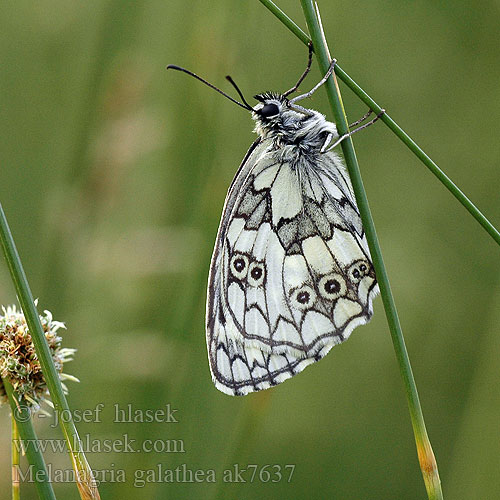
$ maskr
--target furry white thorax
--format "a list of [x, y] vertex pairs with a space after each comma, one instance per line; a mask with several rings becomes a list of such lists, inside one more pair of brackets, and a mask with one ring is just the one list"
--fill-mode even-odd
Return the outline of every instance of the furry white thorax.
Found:
[[[262, 139], [272, 139], [275, 148], [282, 150], [282, 159], [294, 162], [300, 161], [306, 157], [310, 160], [319, 155], [326, 142], [337, 139], [339, 135], [335, 124], [326, 120], [324, 115], [314, 110], [308, 109], [304, 110], [307, 114], [294, 109], [287, 99], [281, 96], [271, 99], [263, 99], [255, 108], [252, 117], [256, 123], [254, 130]], [[269, 117], [264, 117], [257, 112], [270, 103], [278, 106], [279, 114]]]

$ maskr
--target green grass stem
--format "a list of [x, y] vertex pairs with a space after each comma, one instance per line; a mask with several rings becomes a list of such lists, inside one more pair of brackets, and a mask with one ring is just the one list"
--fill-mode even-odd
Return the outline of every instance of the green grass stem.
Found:
[[19, 432], [16, 423], [14, 412], [11, 411], [11, 454], [12, 476], [12, 500], [20, 500], [20, 464], [19, 441], [20, 443]]
[[3, 250], [10, 272], [35, 348], [50, 395], [56, 412], [66, 417], [58, 419], [69, 449], [71, 460], [77, 476], [77, 486], [83, 499], [90, 499], [99, 498], [91, 470], [84, 454], [82, 445], [75, 425], [56, 369], [46, 339], [27, 279], [2, 206], [0, 203], [0, 238]]
[[[429, 499], [443, 499], [437, 465], [427, 433], [416, 386], [412, 371], [388, 277], [385, 267], [373, 220], [364, 188], [352, 140], [349, 137], [341, 143], [346, 163], [350, 176], [366, 234], [382, 298], [401, 375], [403, 379], [416, 443], [419, 460], [428, 494]], [[322, 74], [326, 73], [330, 65], [331, 58], [320, 21], [319, 14], [316, 14], [312, 0], [301, 0], [302, 6]], [[340, 93], [335, 76], [333, 74], [325, 84], [334, 117], [340, 136], [348, 131], [348, 126]]]
[[16, 474], [19, 474], [19, 448], [20, 444], [19, 440], [15, 441], [16, 434], [19, 436], [23, 444], [27, 460], [30, 465], [30, 476], [34, 478], [36, 488], [40, 500], [56, 500], [50, 479], [43, 456], [40, 450], [36, 445], [38, 441], [33, 425], [29, 408], [18, 404], [15, 391], [7, 379], [1, 379], [6, 390], [11, 408], [12, 416], [12, 450], [13, 482], [12, 499], [17, 500], [20, 498], [19, 482], [15, 485], [14, 474], [14, 467], [16, 467]]
[[[479, 223], [488, 233], [492, 237], [496, 243], [500, 245], [500, 233], [495, 227], [463, 192], [438, 166], [396, 122], [386, 112], [380, 119], [419, 159], [439, 180]], [[258, 0], [268, 9], [294, 34], [306, 45], [311, 41], [309, 36], [273, 2], [270, 0]], [[383, 109], [337, 64], [335, 67], [335, 73], [367, 106], [377, 114]]]

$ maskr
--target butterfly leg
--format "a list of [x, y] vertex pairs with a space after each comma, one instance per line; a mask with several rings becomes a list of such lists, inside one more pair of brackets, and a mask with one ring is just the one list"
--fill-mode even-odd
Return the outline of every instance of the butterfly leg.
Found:
[[299, 86], [303, 81], [309, 72], [311, 67], [312, 62], [313, 48], [312, 42], [309, 42], [308, 46], [309, 48], [308, 61], [307, 66], [305, 70], [295, 85], [290, 89], [283, 94], [285, 97], [298, 90]]
[[369, 109], [368, 112], [359, 119], [349, 125], [349, 129], [350, 129], [361, 123], [367, 119], [373, 112], [373, 110]]
[[324, 153], [327, 149], [329, 145], [333, 138], [333, 134], [332, 133], [328, 133], [328, 134], [323, 145], [320, 150], [321, 153]]
[[324, 84], [333, 72], [336, 64], [336, 59], [333, 59], [327, 72], [325, 75], [318, 84], [313, 87], [310, 91], [304, 94], [298, 96], [290, 100], [290, 103], [293, 104], [299, 100], [310, 97], [314, 92]]
[[[377, 116], [368, 122], [353, 130], [345, 134], [338, 139], [334, 144], [329, 147], [326, 151], [330, 151], [333, 149], [345, 139], [350, 136], [359, 131], [373, 124], [384, 114], [386, 110], [382, 109]], [[324, 152], [324, 145], [321, 151]]]

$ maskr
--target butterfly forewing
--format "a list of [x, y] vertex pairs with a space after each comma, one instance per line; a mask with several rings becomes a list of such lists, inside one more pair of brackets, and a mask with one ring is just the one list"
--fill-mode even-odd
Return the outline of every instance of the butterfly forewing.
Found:
[[272, 139], [263, 137], [256, 141], [247, 154], [228, 192], [211, 264], [207, 306], [207, 343], [212, 377], [218, 389], [230, 395], [242, 395], [275, 385], [303, 370], [308, 365], [322, 358], [333, 346], [346, 340], [354, 328], [369, 321], [372, 313], [372, 300], [378, 289], [361, 221], [347, 174], [340, 159], [334, 152], [301, 155], [300, 162], [292, 161]]

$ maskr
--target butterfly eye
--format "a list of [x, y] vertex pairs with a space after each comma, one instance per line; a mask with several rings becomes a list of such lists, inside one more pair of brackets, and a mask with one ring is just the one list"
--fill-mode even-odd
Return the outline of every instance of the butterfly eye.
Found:
[[248, 268], [248, 257], [244, 255], [239, 254], [235, 254], [231, 259], [230, 268], [232, 273], [237, 279], [241, 280], [245, 278], [247, 274]]
[[344, 278], [338, 274], [331, 274], [324, 276], [319, 280], [318, 287], [321, 296], [328, 300], [334, 300], [341, 296], [345, 295], [347, 289]]
[[267, 104], [262, 107], [259, 112], [260, 115], [266, 118], [270, 118], [271, 117], [279, 114], [279, 110], [278, 105], [270, 103], [272, 104]]
[[316, 299], [316, 293], [311, 287], [307, 286], [303, 286], [292, 291], [291, 298], [292, 302], [295, 307], [302, 310], [309, 308], [313, 305]]
[[257, 287], [261, 285], [264, 281], [265, 277], [265, 273], [264, 264], [260, 262], [252, 262], [249, 267], [248, 278], [248, 283], [252, 286]]

